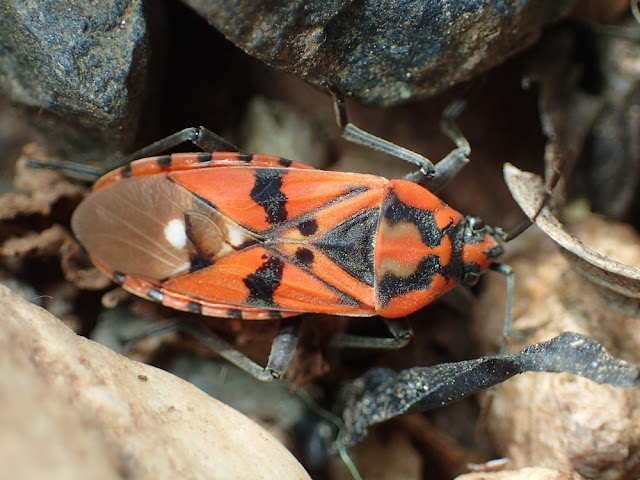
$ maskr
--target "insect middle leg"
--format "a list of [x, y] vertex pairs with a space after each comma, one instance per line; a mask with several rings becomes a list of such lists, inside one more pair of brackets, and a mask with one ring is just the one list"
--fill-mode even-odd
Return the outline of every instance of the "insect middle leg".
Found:
[[361, 335], [352, 335], [348, 334], [335, 338], [331, 343], [332, 346], [338, 348], [355, 348], [378, 349], [399, 349], [404, 347], [409, 343], [413, 336], [413, 332], [401, 321], [391, 319], [382, 318], [392, 337], [373, 337]]

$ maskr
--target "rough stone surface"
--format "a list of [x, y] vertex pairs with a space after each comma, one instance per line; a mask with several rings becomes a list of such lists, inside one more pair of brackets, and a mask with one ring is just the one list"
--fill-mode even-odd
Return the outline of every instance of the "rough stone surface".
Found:
[[427, 96], [444, 90], [457, 83], [469, 80], [530, 45], [538, 38], [544, 26], [568, 14], [574, 1], [548, 2], [537, 0], [521, 2], [506, 1], [490, 2], [448, 2], [415, 0], [400, 2], [392, 0], [355, 2], [350, 0], [336, 2], [280, 1], [229, 0], [213, 2], [205, 0], [184, 0], [234, 43], [253, 56], [272, 66], [293, 73], [320, 87], [330, 81], [365, 104], [383, 106]]
[[[132, 139], [140, 111], [140, 90], [144, 88], [146, 80], [146, 24], [141, 0], [111, 0], [107, 2], [58, 1], [48, 0], [0, 0], [0, 89], [16, 104], [37, 113], [38, 125], [57, 125], [56, 135], [72, 136], [76, 142], [82, 142], [82, 133], [88, 149], [92, 140], [125, 143]], [[60, 118], [66, 127], [60, 129]]]
[[0, 417], [0, 458], [7, 478], [22, 479], [32, 478], [163, 479], [185, 478], [212, 479], [267, 478], [305, 479], [309, 476], [287, 450], [264, 430], [241, 414], [208, 396], [192, 385], [156, 368], [129, 360], [94, 342], [78, 336], [47, 312], [27, 302], [0, 284], [0, 364], [4, 372], [12, 372], [0, 378], [0, 396], [4, 404]]

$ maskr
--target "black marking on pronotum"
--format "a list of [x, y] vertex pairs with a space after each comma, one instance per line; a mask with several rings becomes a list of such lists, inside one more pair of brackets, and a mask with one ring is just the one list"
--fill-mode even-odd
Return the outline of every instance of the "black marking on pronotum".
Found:
[[253, 154], [238, 154], [237, 157], [238, 160], [244, 162], [250, 162], [253, 160], [254, 156]]
[[407, 277], [399, 277], [390, 273], [385, 274], [376, 286], [377, 293], [381, 307], [386, 307], [391, 299], [409, 292], [418, 290], [425, 290], [429, 288], [435, 275], [442, 272], [442, 267], [440, 263], [440, 258], [434, 255], [429, 255], [422, 259], [413, 274]]
[[123, 273], [118, 271], [114, 271], [113, 274], [113, 279], [115, 283], [120, 284], [120, 285], [124, 283], [126, 279], [126, 275]]
[[194, 272], [203, 268], [210, 266], [213, 262], [211, 254], [205, 253], [204, 251], [196, 240], [193, 235], [189, 212], [184, 214], [185, 231], [187, 238], [193, 246], [195, 251], [191, 254], [190, 261], [190, 272]]
[[279, 165], [283, 166], [283, 167], [287, 168], [291, 166], [293, 162], [290, 160], [285, 158], [279, 157], [278, 160]]
[[409, 222], [415, 224], [421, 235], [422, 240], [425, 245], [431, 248], [435, 248], [441, 244], [442, 240], [449, 230], [454, 227], [452, 219], [450, 224], [442, 229], [439, 228], [432, 211], [424, 210], [406, 204], [399, 200], [395, 192], [390, 191], [388, 196], [383, 202], [381, 209], [381, 216], [392, 226], [400, 222]]
[[313, 263], [314, 259], [314, 253], [306, 247], [301, 247], [296, 250], [295, 256], [297, 261], [303, 265], [309, 266]]
[[280, 285], [285, 264], [280, 258], [265, 255], [263, 258], [265, 261], [255, 272], [245, 277], [243, 281], [249, 292], [246, 302], [250, 305], [265, 307], [275, 307], [273, 296], [275, 292]]
[[366, 210], [348, 218], [313, 242], [325, 254], [333, 261], [355, 277], [370, 285], [374, 284], [374, 249], [378, 220], [377, 210]]
[[151, 289], [147, 292], [147, 296], [151, 299], [157, 302], [162, 303], [164, 296], [163, 294], [160, 290], [156, 289]]
[[164, 168], [168, 168], [171, 166], [172, 160], [172, 156], [170, 155], [165, 155], [156, 158], [156, 161], [159, 167]]
[[271, 224], [283, 222], [287, 219], [286, 203], [287, 199], [286, 195], [281, 191], [282, 183], [283, 171], [279, 169], [263, 168], [255, 169], [255, 183], [250, 194], [252, 200], [259, 205], [263, 207], [267, 215], [267, 221]]
[[197, 153], [196, 157], [197, 161], [201, 163], [210, 162], [212, 158], [212, 153], [208, 152], [200, 152], [202, 153]]
[[198, 314], [202, 314], [202, 304], [197, 302], [188, 302], [186, 306], [187, 311]]
[[[384, 308], [392, 298], [413, 291], [426, 290], [431, 286], [434, 276], [439, 273], [448, 281], [462, 283], [466, 271], [470, 271], [474, 267], [470, 264], [462, 264], [462, 250], [465, 227], [461, 224], [448, 227], [448, 234], [452, 244], [452, 255], [448, 263], [442, 266], [440, 256], [431, 253], [421, 260], [412, 274], [406, 277], [399, 277], [391, 273], [386, 273], [376, 286], [380, 303]], [[480, 270], [478, 265], [478, 274]]]
[[318, 229], [318, 224], [316, 219], [312, 218], [302, 222], [298, 225], [298, 229], [303, 236], [308, 236], [312, 235], [316, 233]]
[[131, 164], [127, 164], [120, 169], [120, 175], [124, 178], [128, 178], [132, 176], [132, 169]]

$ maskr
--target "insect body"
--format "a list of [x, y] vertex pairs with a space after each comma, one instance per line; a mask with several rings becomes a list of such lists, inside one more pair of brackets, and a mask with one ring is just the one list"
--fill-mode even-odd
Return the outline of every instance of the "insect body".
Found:
[[184, 153], [140, 159], [107, 174], [94, 183], [93, 191], [81, 204], [72, 217], [72, 229], [97, 266], [129, 292], [180, 310], [192, 311], [211, 316], [268, 319], [313, 312], [359, 316], [401, 317], [418, 310], [460, 283], [468, 285], [502, 253], [502, 232], [483, 225], [477, 218], [463, 216], [422, 186], [407, 180], [390, 180], [372, 175], [316, 170], [302, 164], [274, 157], [223, 152], [207, 153]]
[[[130, 155], [120, 167], [100, 177], [94, 168], [62, 162], [31, 162], [31, 166], [58, 169], [95, 180], [92, 193], [79, 205], [72, 218], [72, 229], [98, 268], [129, 292], [173, 308], [210, 316], [259, 320], [288, 317], [310, 312], [358, 316], [383, 316], [393, 338], [374, 338], [345, 335], [336, 343], [349, 347], [398, 348], [410, 341], [410, 331], [390, 319], [405, 316], [428, 304], [458, 284], [471, 285], [488, 266], [507, 276], [507, 302], [505, 332], [509, 330], [514, 277], [509, 267], [495, 262], [507, 237], [502, 230], [490, 228], [474, 217], [464, 217], [433, 194], [467, 164], [470, 146], [453, 121], [464, 106], [464, 101], [453, 102], [444, 113], [442, 127], [457, 147], [435, 165], [426, 158], [362, 130], [348, 122], [341, 93], [334, 91], [336, 117], [344, 138], [387, 153], [417, 166], [418, 170], [402, 179], [390, 180], [372, 175], [323, 171], [278, 157], [240, 154], [235, 147], [203, 127], [185, 129]], [[218, 338], [189, 325], [183, 326], [228, 360], [263, 381], [281, 377], [295, 353], [299, 322], [281, 321], [266, 367], [262, 367]], [[156, 156], [183, 142], [191, 142], [204, 152]]]

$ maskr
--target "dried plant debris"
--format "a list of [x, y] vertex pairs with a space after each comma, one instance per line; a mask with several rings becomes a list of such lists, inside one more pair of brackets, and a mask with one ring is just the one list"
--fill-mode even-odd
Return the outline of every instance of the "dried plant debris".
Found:
[[[0, 196], [0, 225], [2, 225], [2, 238], [6, 238], [9, 233], [17, 230], [19, 222], [23, 217], [37, 216], [46, 217], [52, 214], [52, 211], [66, 199], [71, 200], [78, 200], [84, 195], [85, 187], [77, 183], [71, 182], [62, 175], [56, 172], [43, 169], [39, 170], [27, 167], [27, 158], [47, 158], [45, 154], [34, 145], [27, 145], [24, 149], [22, 155], [16, 164], [16, 174], [14, 180], [15, 192]], [[21, 223], [25, 223], [24, 219]]]
[[[585, 245], [572, 235], [565, 228], [551, 212], [549, 208], [545, 207], [536, 220], [537, 226], [559, 245], [563, 254], [578, 273], [599, 287], [599, 291], [608, 299], [612, 307], [634, 314], [640, 314], [640, 269], [618, 262], [600, 254]], [[511, 165], [507, 164], [504, 169], [505, 180], [515, 200], [529, 218], [533, 218], [542, 200], [542, 180], [536, 175], [521, 171]]]
[[640, 130], [640, 48], [640, 26], [631, 18], [618, 25], [581, 31], [561, 28], [545, 38], [537, 48], [530, 63], [525, 84], [535, 83], [539, 89], [539, 108], [542, 127], [548, 139], [545, 158], [547, 173], [561, 166], [565, 178], [570, 178], [575, 170], [571, 188], [587, 196], [594, 210], [616, 218], [624, 218], [629, 214], [637, 195], [637, 186], [640, 179], [640, 142], [637, 137]]
[[365, 437], [370, 426], [404, 414], [436, 408], [466, 397], [524, 372], [567, 372], [582, 376], [598, 383], [622, 387], [632, 387], [640, 385], [640, 364], [631, 364], [613, 357], [596, 341], [573, 332], [566, 332], [550, 340], [532, 345], [515, 354], [503, 354], [483, 357], [478, 359], [426, 367], [417, 367], [397, 372], [384, 369], [374, 369], [345, 386], [341, 393], [337, 409], [344, 421], [343, 441], [348, 446], [356, 443]]
[[603, 34], [597, 35], [596, 39], [602, 86], [601, 96], [604, 100], [603, 107], [595, 121], [582, 154], [584, 185], [593, 210], [615, 218], [624, 218], [638, 199], [638, 184], [640, 179], [640, 26], [635, 19], [629, 18], [620, 24], [605, 30]]
[[47, 159], [46, 154], [35, 145], [27, 145], [16, 165], [16, 174], [14, 180], [15, 192], [6, 193], [0, 196], [0, 258], [45, 257], [60, 256], [61, 264], [66, 280], [71, 281], [82, 288], [93, 289], [103, 289], [109, 284], [108, 279], [87, 265], [80, 248], [67, 228], [71, 213], [86, 191], [86, 186], [70, 180], [60, 173], [51, 170], [30, 168], [27, 164], [29, 158]]
[[583, 72], [582, 66], [574, 60], [574, 51], [578, 40], [574, 32], [568, 29], [560, 29], [552, 35], [547, 36], [537, 47], [529, 66], [528, 71], [523, 82], [526, 88], [535, 83], [539, 91], [538, 105], [541, 125], [547, 139], [545, 154], [547, 178], [550, 170], [558, 166], [551, 159], [562, 163], [564, 176], [569, 177], [571, 171], [575, 165], [586, 138], [603, 104], [603, 98], [586, 92], [579, 85]]

